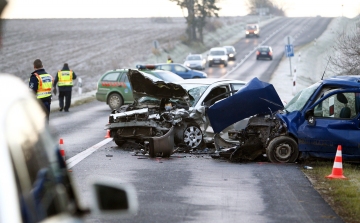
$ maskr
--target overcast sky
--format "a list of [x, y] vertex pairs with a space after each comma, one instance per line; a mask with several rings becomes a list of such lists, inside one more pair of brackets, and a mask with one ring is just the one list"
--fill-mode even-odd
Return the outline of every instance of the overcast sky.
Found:
[[[168, 0], [77, 0], [8, 0], [8, 5], [2, 15], [2, 18], [111, 18], [134, 17], [182, 17], [183, 13], [179, 6]], [[360, 0], [273, 0], [282, 3], [285, 8], [288, 16], [314, 16], [318, 15], [326, 17], [333, 17], [344, 16], [352, 18], [360, 14]], [[222, 0], [219, 5], [222, 9], [219, 16], [239, 16], [247, 14], [245, 3], [246, 0]]]

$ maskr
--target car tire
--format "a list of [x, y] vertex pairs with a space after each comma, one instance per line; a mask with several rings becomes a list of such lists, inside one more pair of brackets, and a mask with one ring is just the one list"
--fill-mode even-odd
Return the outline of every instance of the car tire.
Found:
[[266, 154], [268, 159], [273, 163], [291, 163], [295, 162], [298, 158], [299, 155], [298, 146], [297, 142], [292, 138], [288, 136], [279, 136], [270, 141], [270, 142], [266, 149]]
[[188, 123], [183, 133], [183, 143], [189, 147], [190, 148], [194, 149], [201, 148], [203, 145], [204, 144], [203, 139], [203, 135], [199, 125], [195, 123]]
[[271, 58], [270, 56], [270, 60], [273, 60], [272, 56]]
[[211, 67], [212, 65], [212, 63], [209, 63], [208, 66]]
[[111, 93], [108, 98], [107, 101], [108, 104], [111, 110], [116, 110], [120, 108], [123, 104], [123, 99], [121, 95], [117, 93]]
[[256, 60], [259, 60], [259, 57], [256, 57]]

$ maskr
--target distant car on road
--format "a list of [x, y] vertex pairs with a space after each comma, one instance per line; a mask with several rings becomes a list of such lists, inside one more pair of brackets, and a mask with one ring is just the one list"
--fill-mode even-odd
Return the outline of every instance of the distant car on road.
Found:
[[205, 72], [201, 71], [194, 70], [187, 67], [181, 64], [175, 63], [158, 63], [160, 64], [155, 64], [156, 68], [160, 70], [170, 71], [178, 75], [184, 79], [201, 78], [207, 78], [207, 74]]
[[[98, 81], [97, 85], [96, 98], [99, 101], [106, 102], [109, 106], [111, 110], [117, 109], [124, 104], [128, 104], [133, 103], [134, 100], [131, 87], [127, 75], [128, 69], [116, 69], [105, 72]], [[138, 65], [137, 67], [140, 71], [156, 77], [167, 82], [176, 82], [184, 79], [175, 74], [171, 72], [162, 70], [156, 70], [154, 65]]]
[[208, 66], [210, 67], [213, 65], [218, 65], [222, 64], [226, 67], [227, 67], [228, 61], [228, 57], [226, 48], [222, 47], [214, 47], [216, 48], [211, 48], [208, 55]]
[[258, 48], [256, 52], [256, 58], [257, 60], [262, 59], [268, 59], [272, 60], [273, 58], [273, 51], [271, 47], [269, 46], [262, 46], [258, 47]]
[[247, 24], [246, 27], [245, 33], [245, 37], [247, 38], [251, 36], [254, 36], [258, 38], [260, 35], [260, 29], [258, 24]]
[[189, 54], [186, 58], [184, 64], [185, 66], [195, 70], [205, 70], [206, 63], [206, 59], [204, 58], [203, 58], [202, 54]]
[[234, 60], [235, 62], [236, 58], [236, 51], [234, 47], [232, 46], [224, 46], [225, 49], [226, 47], [228, 58], [228, 60]]

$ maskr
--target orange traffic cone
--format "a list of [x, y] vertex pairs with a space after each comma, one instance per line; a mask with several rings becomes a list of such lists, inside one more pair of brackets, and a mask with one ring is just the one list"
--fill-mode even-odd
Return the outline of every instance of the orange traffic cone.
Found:
[[60, 153], [64, 161], [65, 163], [66, 161], [65, 156], [65, 152], [63, 144], [63, 140], [61, 137], [59, 141]]
[[110, 130], [107, 130], [107, 132], [104, 138], [110, 138], [111, 137], [110, 134]]
[[344, 176], [343, 175], [342, 158], [342, 146], [340, 145], [338, 145], [336, 154], [333, 166], [332, 172], [333, 173], [327, 176], [326, 177], [326, 178], [335, 179], [348, 179]]

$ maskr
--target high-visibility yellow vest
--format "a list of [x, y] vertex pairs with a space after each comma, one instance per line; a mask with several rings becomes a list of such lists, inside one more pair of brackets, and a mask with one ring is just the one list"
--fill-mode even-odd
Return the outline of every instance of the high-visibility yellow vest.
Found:
[[63, 71], [59, 70], [57, 74], [58, 76], [58, 86], [73, 86], [73, 72], [72, 70], [68, 71]]
[[51, 96], [51, 92], [53, 83], [53, 79], [51, 75], [49, 74], [40, 74], [34, 73], [38, 80], [38, 82], [37, 97], [38, 99], [45, 98]]

